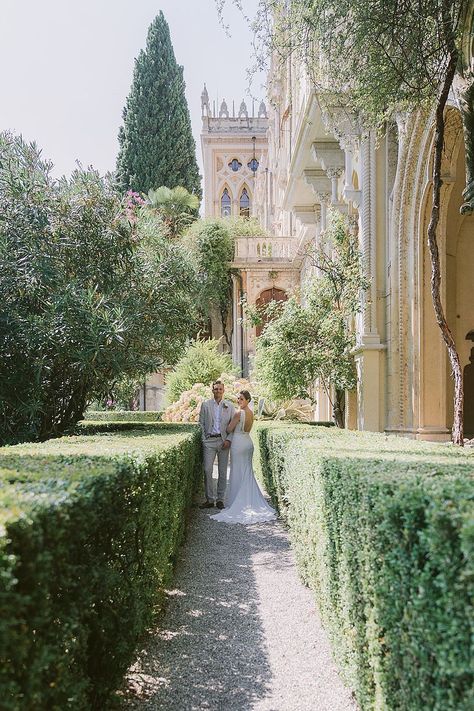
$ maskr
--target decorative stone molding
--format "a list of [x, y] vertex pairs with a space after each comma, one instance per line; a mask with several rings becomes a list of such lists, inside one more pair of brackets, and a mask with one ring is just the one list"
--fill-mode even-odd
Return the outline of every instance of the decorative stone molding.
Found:
[[331, 196], [331, 184], [324, 170], [312, 169], [308, 169], [303, 172], [304, 180], [309, 187], [311, 187], [314, 193], [318, 198], [318, 202], [323, 203], [329, 203]]
[[203, 90], [201, 94], [201, 100], [202, 118], [211, 116], [210, 115], [210, 108], [208, 90], [207, 92], [206, 84], [204, 84], [204, 86]]
[[268, 116], [266, 106], [263, 100], [260, 103], [258, 111], [258, 118], [268, 118]]
[[316, 224], [319, 222], [321, 214], [321, 209], [320, 205], [306, 206], [295, 206], [292, 211], [296, 219], [300, 222], [305, 225], [311, 225]]
[[344, 154], [337, 141], [317, 141], [312, 144], [311, 151], [314, 159], [320, 163], [325, 171], [327, 176], [331, 181], [331, 202], [336, 204], [338, 200], [337, 191], [337, 182], [343, 173], [345, 166], [345, 159]]
[[247, 106], [244, 100], [243, 99], [241, 103], [239, 109], [238, 118], [248, 118], [248, 111]]
[[337, 137], [337, 138], [342, 149], [350, 148], [354, 150], [357, 148], [362, 134], [362, 130], [357, 116], [344, 105], [344, 97], [326, 94], [323, 99], [324, 107], [321, 111], [321, 115], [323, 123], [328, 132]]
[[357, 190], [353, 188], [344, 188], [343, 194], [346, 201], [351, 203], [356, 209], [360, 208], [362, 197], [362, 190]]
[[317, 200], [320, 204], [321, 212], [321, 228], [323, 231], [326, 227], [326, 221], [327, 207], [331, 202], [332, 196], [331, 183], [324, 170], [314, 169], [316, 170], [305, 170], [303, 173], [304, 180], [309, 187], [313, 190]]
[[474, 44], [473, 40], [474, 30], [474, 2], [471, 1], [468, 7], [461, 48], [461, 56], [462, 60], [454, 81], [454, 88], [455, 94], [462, 118], [466, 155], [466, 186], [462, 194], [464, 201], [460, 209], [461, 214], [470, 214], [474, 212], [474, 56], [473, 52]]
[[314, 160], [320, 162], [325, 171], [331, 168], [336, 169], [341, 169], [341, 175], [345, 164], [344, 159], [344, 155], [337, 141], [317, 141], [312, 144], [311, 150]]
[[226, 101], [224, 100], [223, 99], [219, 112], [219, 118], [229, 118], [229, 113]]

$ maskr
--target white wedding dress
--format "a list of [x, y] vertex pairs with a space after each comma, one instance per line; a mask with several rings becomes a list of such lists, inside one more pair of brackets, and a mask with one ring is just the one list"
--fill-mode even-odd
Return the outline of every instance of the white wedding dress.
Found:
[[269, 521], [276, 518], [276, 512], [266, 501], [255, 478], [252, 464], [254, 445], [249, 433], [244, 431], [245, 419], [245, 412], [241, 411], [240, 419], [234, 431], [230, 454], [231, 459], [230, 468], [230, 477], [226, 499], [226, 508], [211, 517], [215, 521], [235, 524], [249, 524]]

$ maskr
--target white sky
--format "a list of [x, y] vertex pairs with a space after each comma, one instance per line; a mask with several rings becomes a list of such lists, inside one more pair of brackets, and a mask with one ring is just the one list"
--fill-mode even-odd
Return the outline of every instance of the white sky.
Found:
[[[226, 23], [230, 26], [230, 39], [219, 24], [214, 0], [38, 0], [0, 0], [0, 64], [2, 71], [0, 94], [0, 130], [10, 129], [37, 143], [43, 150], [44, 157], [53, 161], [55, 175], [70, 174], [77, 159], [85, 166], [92, 165], [102, 173], [114, 169], [118, 145], [117, 137], [122, 118], [122, 110], [130, 88], [135, 57], [145, 45], [147, 30], [154, 17], [162, 10], [169, 25], [176, 59], [184, 68], [186, 90], [200, 167], [201, 159], [199, 135], [201, 127], [200, 95], [205, 81], [211, 100], [225, 98], [231, 110], [233, 98], [237, 109], [244, 96], [248, 104], [246, 69], [251, 63], [251, 35], [245, 21], [235, 9], [228, 7], [225, 14]], [[264, 93], [259, 79], [251, 91], [260, 98]], [[244, 9], [250, 13], [255, 6], [256, 0], [244, 0]]]

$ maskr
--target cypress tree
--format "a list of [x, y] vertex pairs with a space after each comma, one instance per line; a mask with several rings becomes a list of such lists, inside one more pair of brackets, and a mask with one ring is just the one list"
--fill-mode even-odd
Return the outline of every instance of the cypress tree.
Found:
[[183, 67], [177, 64], [171, 41], [168, 23], [161, 11], [149, 27], [145, 51], [141, 50], [135, 64], [132, 86], [123, 113], [123, 123], [119, 135], [119, 152], [117, 160], [117, 181], [122, 189], [146, 193], [161, 186], [172, 188], [180, 185], [201, 198], [200, 177], [195, 152], [195, 143], [192, 135], [189, 111], [185, 95], [185, 83], [183, 77]]

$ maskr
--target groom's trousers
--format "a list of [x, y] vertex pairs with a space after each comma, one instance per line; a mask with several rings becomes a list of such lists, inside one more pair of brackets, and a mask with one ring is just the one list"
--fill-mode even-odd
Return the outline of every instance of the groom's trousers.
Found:
[[227, 471], [230, 448], [223, 449], [223, 440], [219, 437], [214, 438], [207, 438], [203, 440], [203, 463], [205, 479], [205, 496], [208, 501], [214, 501], [215, 497], [212, 477], [214, 462], [217, 454], [218, 464], [218, 474], [217, 497], [218, 502], [224, 500], [227, 481]]

